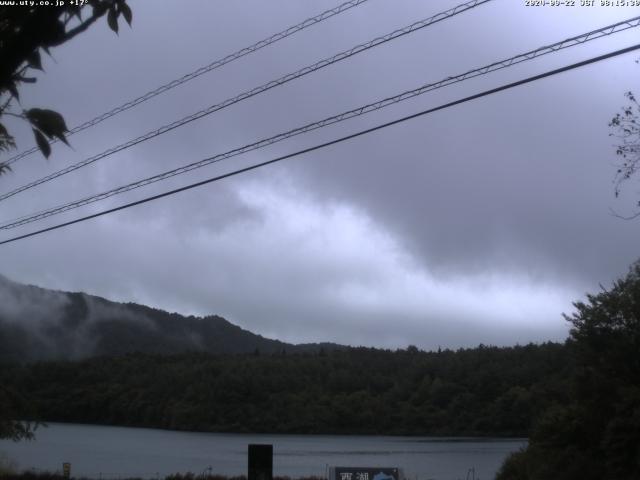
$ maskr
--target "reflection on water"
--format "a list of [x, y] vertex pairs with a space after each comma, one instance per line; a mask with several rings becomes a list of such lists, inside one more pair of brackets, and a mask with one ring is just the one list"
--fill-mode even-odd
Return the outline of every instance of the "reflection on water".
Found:
[[228, 475], [247, 474], [247, 445], [251, 443], [266, 443], [274, 445], [274, 475], [295, 477], [304, 476], [325, 476], [328, 466], [341, 466], [402, 467], [409, 480], [443, 479], [448, 480], [463, 479], [470, 468], [475, 468], [476, 479], [491, 480], [505, 457], [527, 444], [525, 439], [426, 438], [370, 436], [217, 434], [66, 424], [49, 424], [48, 428], [38, 429], [36, 441], [16, 443], [0, 440], [0, 450], [22, 469], [60, 470], [63, 462], [72, 463], [72, 476], [83, 476], [95, 478], [115, 478], [129, 476], [156, 478], [172, 473], [189, 471], [198, 474], [207, 471]]

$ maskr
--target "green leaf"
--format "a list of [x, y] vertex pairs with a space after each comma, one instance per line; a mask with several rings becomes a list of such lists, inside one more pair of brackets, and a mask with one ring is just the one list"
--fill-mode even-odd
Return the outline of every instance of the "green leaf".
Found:
[[117, 14], [118, 14], [115, 8], [116, 7], [113, 7], [109, 9], [107, 16], [107, 22], [110, 28], [117, 34], [118, 32]]
[[33, 108], [25, 112], [30, 123], [50, 139], [55, 137], [69, 145], [64, 134], [68, 130], [63, 117], [55, 111], [44, 109]]
[[41, 62], [41, 57], [39, 52], [37, 48], [36, 50], [31, 53], [27, 58], [27, 61], [30, 66], [39, 70], [43, 70]]
[[132, 18], [132, 12], [130, 8], [126, 3], [123, 2], [120, 4], [120, 8], [121, 12], [125, 19], [128, 25], [131, 26]]
[[37, 145], [40, 150], [47, 159], [51, 153], [51, 148], [48, 142], [43, 133], [38, 130], [33, 129], [33, 131]]

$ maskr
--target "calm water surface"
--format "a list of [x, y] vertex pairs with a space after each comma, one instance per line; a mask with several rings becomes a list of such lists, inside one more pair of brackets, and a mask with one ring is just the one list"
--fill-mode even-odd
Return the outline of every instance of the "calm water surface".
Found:
[[492, 480], [505, 456], [527, 444], [525, 439], [462, 439], [370, 436], [220, 434], [166, 431], [162, 430], [50, 423], [48, 427], [39, 429], [35, 441], [16, 443], [0, 440], [0, 455], [7, 457], [20, 469], [59, 471], [64, 461], [72, 463], [72, 476], [112, 478], [135, 476], [154, 478], [177, 472], [203, 473], [210, 466], [212, 472], [228, 475], [247, 474], [247, 445], [251, 443], [265, 443], [274, 445], [274, 475], [295, 477], [315, 475], [324, 477], [327, 466], [341, 466], [402, 467], [408, 480], [447, 480], [466, 479], [469, 468], [475, 468], [475, 479]]

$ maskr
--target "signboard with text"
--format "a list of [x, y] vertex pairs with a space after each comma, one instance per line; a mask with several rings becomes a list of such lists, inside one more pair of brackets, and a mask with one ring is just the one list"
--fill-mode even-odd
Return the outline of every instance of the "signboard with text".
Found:
[[402, 471], [398, 468], [374, 467], [331, 467], [331, 480], [402, 480]]

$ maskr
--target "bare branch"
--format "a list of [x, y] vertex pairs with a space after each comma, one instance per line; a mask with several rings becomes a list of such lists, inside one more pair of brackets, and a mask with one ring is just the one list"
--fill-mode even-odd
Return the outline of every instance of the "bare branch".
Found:
[[610, 214], [615, 217], [620, 219], [627, 220], [633, 220], [640, 217], [640, 211], [630, 216], [625, 216], [621, 215], [616, 212], [611, 208], [609, 208]]

